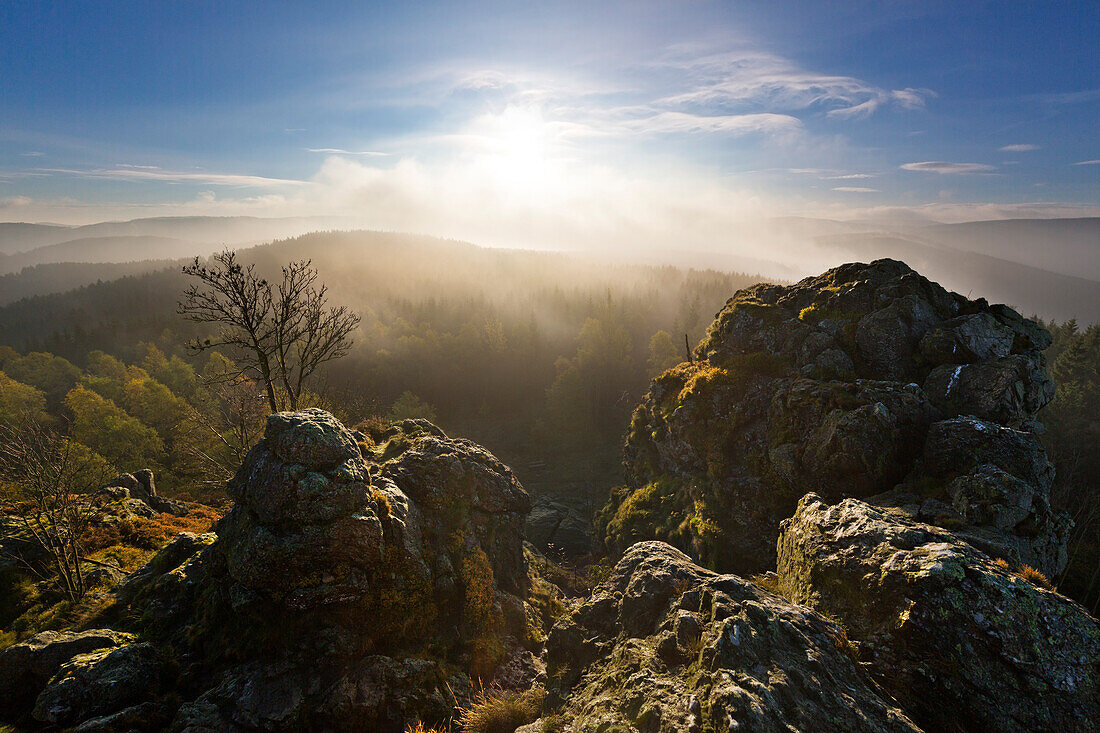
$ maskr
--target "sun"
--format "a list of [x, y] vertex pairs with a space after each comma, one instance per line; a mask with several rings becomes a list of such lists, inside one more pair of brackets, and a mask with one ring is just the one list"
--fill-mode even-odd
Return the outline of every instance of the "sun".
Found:
[[560, 186], [565, 171], [561, 161], [552, 123], [548, 122], [538, 109], [509, 107], [498, 114], [485, 115], [474, 125], [478, 166], [496, 183], [514, 196], [546, 194]]

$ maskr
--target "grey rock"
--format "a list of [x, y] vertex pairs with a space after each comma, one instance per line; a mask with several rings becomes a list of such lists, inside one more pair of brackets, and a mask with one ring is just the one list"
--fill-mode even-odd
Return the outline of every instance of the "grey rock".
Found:
[[876, 679], [921, 726], [931, 730], [961, 729], [975, 731], [1038, 730], [1088, 731], [1100, 713], [1100, 626], [1075, 602], [1010, 572], [950, 532], [910, 520], [906, 515], [849, 498], [831, 507], [811, 493], [802, 499], [793, 518], [784, 524], [778, 547], [778, 572], [781, 591], [792, 600], [843, 621], [860, 648], [861, 657]]
[[274, 454], [282, 461], [288, 464], [298, 464], [314, 470], [331, 469], [346, 460], [359, 457], [360, 453], [353, 435], [330, 414], [320, 409], [312, 408], [303, 411], [277, 413], [269, 417], [265, 432], [265, 440]]
[[574, 557], [592, 553], [596, 546], [590, 523], [577, 511], [547, 496], [537, 498], [532, 506], [525, 523], [525, 533], [528, 540], [543, 552], [548, 552], [553, 555]]
[[1006, 357], [1011, 353], [1015, 339], [1015, 332], [988, 312], [980, 312], [946, 320], [933, 327], [924, 335], [919, 343], [919, 349], [922, 357], [931, 364], [968, 364]]
[[568, 731], [639, 730], [663, 733], [712, 730], [791, 731], [918, 731], [905, 715], [863, 681], [855, 663], [845, 653], [843, 630], [826, 618], [765, 591], [733, 575], [718, 575], [692, 563], [688, 557], [665, 543], [645, 542], [631, 546], [610, 576], [572, 616], [556, 624], [547, 643], [548, 707], [562, 706]]
[[[967, 534], [984, 548], [994, 547], [1054, 575], [1065, 565], [1068, 518], [1050, 509], [1051, 469], [1034, 438], [1036, 413], [1054, 394], [1041, 351], [1050, 344], [1049, 332], [1008, 308], [950, 293], [896, 260], [847, 264], [790, 286], [760, 284], [737, 292], [716, 315], [692, 360], [657, 377], [633, 415], [624, 450], [625, 485], [614, 489], [608, 506], [597, 515], [597, 533], [615, 553], [640, 540], [657, 539], [670, 542], [715, 569], [749, 574], [773, 569], [779, 523], [793, 512], [799, 497], [812, 490], [828, 500], [913, 494], [924, 499], [894, 501], [896, 505], [924, 507], [925, 499], [946, 500], [947, 511], [923, 519], [973, 525]], [[980, 464], [990, 464], [1031, 487], [998, 483]], [[1008, 429], [1021, 437], [983, 441], [980, 433]]]
[[136, 643], [76, 656], [63, 665], [37, 698], [32, 715], [39, 722], [66, 726], [114, 712], [138, 703], [150, 701], [160, 690], [162, 662], [154, 647], [147, 643]]
[[44, 631], [25, 641], [12, 645], [0, 652], [0, 711], [9, 719], [17, 719], [29, 710], [38, 694], [65, 663], [77, 656], [107, 649], [112, 649], [131, 642], [133, 635], [106, 629], [95, 629], [78, 632], [68, 631]]

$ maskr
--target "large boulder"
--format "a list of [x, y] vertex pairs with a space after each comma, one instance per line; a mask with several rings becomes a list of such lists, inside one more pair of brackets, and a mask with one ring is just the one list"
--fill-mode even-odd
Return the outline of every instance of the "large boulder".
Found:
[[151, 703], [161, 689], [165, 666], [157, 649], [149, 643], [133, 643], [73, 657], [61, 667], [37, 698], [32, 715], [38, 722], [67, 727], [97, 717], [120, 711], [136, 704]]
[[917, 731], [916, 726], [883, 695], [862, 679], [841, 626], [732, 575], [718, 575], [693, 563], [686, 555], [662, 542], [642, 542], [631, 547], [608, 578], [572, 616], [555, 625], [547, 643], [549, 691], [547, 706], [564, 718], [566, 731], [626, 730], [653, 733], [720, 731]]
[[79, 632], [67, 631], [44, 631], [23, 642], [12, 645], [0, 652], [0, 717], [7, 720], [15, 720], [29, 712], [36, 698], [50, 679], [56, 675], [63, 665], [77, 656], [120, 647], [133, 641], [133, 635], [107, 629], [93, 629]]
[[158, 495], [152, 470], [142, 469], [132, 474], [122, 474], [111, 480], [102, 490], [105, 495], [117, 501], [131, 513], [141, 517], [150, 518], [160, 513], [166, 513], [178, 516], [186, 516], [189, 511], [185, 504]]
[[18, 719], [34, 703], [34, 718], [42, 724], [85, 730], [265, 730], [284, 729], [402, 731], [413, 720], [443, 723], [470, 699], [474, 679], [529, 682], [541, 669], [531, 652], [544, 637], [547, 622], [527, 601], [530, 582], [522, 532], [531, 501], [509, 468], [475, 443], [450, 438], [426, 420], [412, 420], [367, 433], [349, 431], [327, 412], [310, 410], [270, 416], [262, 442], [254, 447], [226, 489], [236, 504], [209, 535], [180, 534], [113, 591], [115, 601], [100, 616], [140, 633], [139, 639], [106, 631], [105, 638], [46, 634], [0, 653], [0, 692], [23, 696], [20, 709], [0, 706], [0, 717]]
[[[848, 264], [790, 286], [762, 284], [737, 292], [717, 315], [691, 360], [657, 377], [632, 418], [624, 451], [627, 484], [616, 489], [597, 521], [610, 548], [619, 552], [640, 539], [667, 540], [716, 569], [749, 574], [773, 568], [779, 523], [793, 512], [799, 497], [812, 490], [828, 501], [879, 496], [899, 507], [920, 506], [932, 498], [950, 509], [924, 518], [949, 524], [974, 524], [976, 538], [1052, 575], [1064, 568], [1068, 520], [1049, 510], [1050, 467], [1033, 435], [1035, 414], [1054, 394], [1042, 352], [1050, 343], [1049, 333], [1010, 309], [948, 292], [896, 260], [879, 260], [869, 264]], [[966, 452], [979, 441], [956, 426], [964, 424], [989, 426], [988, 461], [976, 463]], [[989, 472], [999, 461], [1010, 466], [997, 469], [1026, 485], [1011, 487]], [[1023, 463], [1032, 463], [1031, 470], [1013, 473]]]
[[445, 719], [472, 676], [488, 679], [502, 660], [528, 636], [527, 567], [523, 549], [523, 523], [531, 501], [510, 470], [479, 445], [451, 438], [426, 421], [407, 421], [372, 434], [352, 433], [323, 410], [273, 414], [262, 441], [252, 450], [227, 489], [237, 504], [217, 525], [217, 541], [195, 554], [197, 538], [187, 540], [161, 564], [176, 570], [139, 583], [170, 612], [196, 577], [199, 585], [186, 634], [188, 654], [217, 673], [197, 698], [182, 709], [173, 727], [199, 726], [401, 730], [408, 719]]
[[1012, 564], [995, 561], [948, 531], [912, 521], [906, 514], [851, 499], [829, 506], [812, 493], [802, 499], [793, 517], [784, 523], [778, 546], [778, 585], [786, 597], [843, 622], [859, 646], [860, 657], [877, 681], [921, 727], [931, 730], [1005, 731], [1010, 730], [1091, 731], [1100, 714], [1100, 625], [1077, 604], [1042, 585], [1042, 577], [1014, 572]]

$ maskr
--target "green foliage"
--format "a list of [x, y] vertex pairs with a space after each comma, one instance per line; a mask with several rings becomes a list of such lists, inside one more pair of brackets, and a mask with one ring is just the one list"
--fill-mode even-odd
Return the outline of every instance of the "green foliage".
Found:
[[663, 372], [675, 366], [683, 361], [686, 355], [677, 345], [672, 337], [667, 331], [659, 330], [652, 337], [649, 342], [649, 354], [647, 365], [649, 373], [654, 376]]
[[73, 438], [103, 456], [121, 470], [132, 471], [151, 466], [161, 467], [164, 454], [163, 443], [154, 429], [143, 424], [120, 408], [113, 402], [78, 384], [65, 398], [65, 404], [72, 416], [71, 434]]
[[24, 384], [30, 385], [45, 393], [51, 409], [57, 406], [68, 392], [78, 382], [82, 371], [66, 359], [42, 352], [32, 352], [27, 355], [9, 360], [4, 367], [4, 371], [12, 378]]
[[17, 424], [27, 417], [41, 422], [45, 418], [46, 402], [46, 396], [44, 392], [32, 386], [18, 382], [0, 370], [0, 423]]
[[425, 419], [431, 422], [436, 422], [438, 418], [434, 409], [431, 405], [421, 399], [410, 391], [406, 390], [391, 406], [390, 415], [394, 420], [415, 419]]
[[1095, 615], [1100, 611], [1100, 450], [1096, 450], [1100, 442], [1100, 326], [1094, 325], [1082, 330], [1073, 319], [1061, 324], [1047, 324], [1054, 338], [1046, 357], [1056, 384], [1056, 397], [1039, 415], [1047, 430], [1042, 437], [1045, 448], [1056, 469], [1052, 499], [1055, 506], [1070, 513], [1074, 523], [1068, 543], [1069, 562], [1063, 575], [1055, 580], [1060, 591], [1078, 600]]
[[684, 506], [686, 499], [682, 487], [672, 477], [661, 477], [633, 491], [626, 487], [614, 489], [611, 502], [597, 519], [597, 525], [605, 523], [604, 534], [618, 547], [625, 547], [638, 541], [656, 539], [668, 540], [685, 517]]

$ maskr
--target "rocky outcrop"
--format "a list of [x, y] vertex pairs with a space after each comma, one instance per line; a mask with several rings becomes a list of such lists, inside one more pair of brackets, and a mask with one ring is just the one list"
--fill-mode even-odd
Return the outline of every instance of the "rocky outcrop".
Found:
[[36, 698], [48, 681], [56, 675], [62, 666], [77, 656], [119, 648], [133, 641], [132, 635], [107, 629], [97, 629], [78, 632], [66, 631], [44, 631], [26, 641], [12, 645], [0, 652], [0, 711], [4, 711], [6, 720], [16, 720], [29, 712]]
[[[850, 499], [829, 507], [812, 493], [802, 499], [793, 517], [784, 523], [778, 546], [779, 588], [789, 598], [842, 621], [859, 644], [859, 658], [916, 723], [929, 730], [1005, 731], [1010, 730], [1091, 731], [1100, 715], [1100, 625], [1076, 603], [1012, 571], [1010, 564], [996, 562], [946, 530], [912, 521], [906, 514]], [[973, 456], [978, 463], [987, 456]]]
[[111, 499], [118, 502], [132, 514], [150, 519], [160, 513], [166, 513], [178, 516], [185, 516], [189, 510], [183, 503], [159, 496], [156, 490], [153, 472], [149, 469], [143, 469], [132, 474], [123, 474], [110, 481], [103, 489], [103, 493]]
[[195, 616], [202, 622], [189, 632], [208, 652], [250, 661], [225, 667], [213, 686], [181, 709], [174, 727], [202, 726], [401, 730], [408, 719], [445, 719], [469, 684], [469, 675], [486, 677], [527, 634], [526, 567], [522, 545], [522, 525], [530, 501], [510, 470], [477, 444], [451, 439], [427, 421], [408, 421], [374, 435], [352, 434], [324, 411], [273, 414], [261, 443], [254, 448], [228, 488], [236, 504], [217, 527], [218, 540], [200, 558], [202, 578]]
[[597, 548], [591, 529], [591, 525], [580, 512], [547, 496], [542, 496], [535, 501], [526, 519], [525, 534], [528, 541], [541, 551], [555, 557], [576, 557], [590, 554]]
[[[86, 730], [218, 730], [295, 729], [401, 731], [412, 720], [444, 721], [470, 696], [472, 678], [491, 679], [499, 667], [517, 667], [507, 674], [523, 676], [524, 646], [544, 637], [543, 621], [527, 603], [528, 577], [522, 527], [531, 502], [511, 471], [479, 445], [450, 438], [426, 421], [408, 421], [371, 434], [351, 432], [322, 410], [272, 414], [263, 437], [227, 487], [235, 505], [210, 535], [181, 534], [114, 590], [117, 601], [105, 616], [140, 634], [135, 643], [88, 646], [46, 637], [0, 654], [20, 670], [16, 686], [40, 722]], [[12, 708], [0, 705], [0, 717], [11, 717]]]
[[732, 575], [719, 575], [694, 564], [683, 553], [662, 542], [642, 542], [631, 547], [608, 578], [574, 614], [554, 627], [547, 643], [549, 707], [562, 717], [565, 731], [627, 730], [657, 733], [716, 731], [918, 731], [914, 724], [883, 695], [862, 680], [840, 625]]
[[64, 663], [37, 698], [33, 712], [34, 719], [39, 722], [66, 727], [101, 716], [120, 712], [134, 705], [150, 703], [161, 690], [161, 679], [165, 672], [165, 664], [156, 648], [148, 643], [134, 643], [77, 656]]
[[1050, 466], [1035, 438], [1035, 414], [1054, 394], [1041, 351], [1050, 344], [1050, 333], [1010, 309], [948, 292], [895, 260], [845, 265], [792, 286], [761, 284], [738, 292], [715, 318], [692, 360], [657, 377], [633, 417], [623, 452], [628, 484], [615, 490], [599, 521], [609, 546], [620, 551], [639, 539], [664, 539], [700, 558], [709, 567], [748, 574], [773, 568], [779, 523], [793, 512], [800, 497], [813, 490], [828, 502], [855, 496], [914, 511], [926, 521], [952, 527], [969, 525], [973, 539], [1016, 563], [1028, 563], [1052, 575], [1064, 568], [1068, 520], [1049, 508]]

